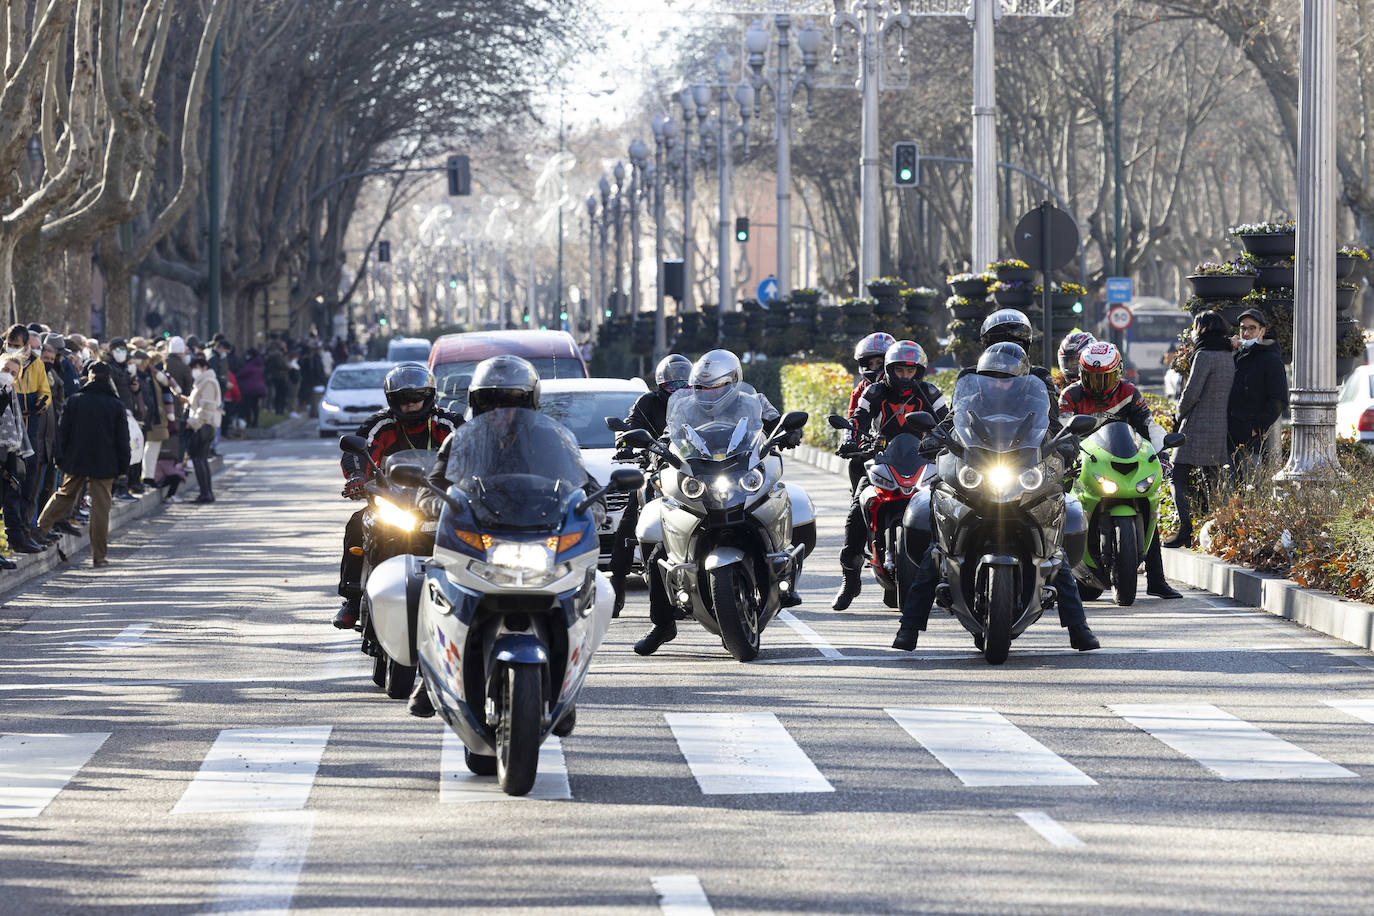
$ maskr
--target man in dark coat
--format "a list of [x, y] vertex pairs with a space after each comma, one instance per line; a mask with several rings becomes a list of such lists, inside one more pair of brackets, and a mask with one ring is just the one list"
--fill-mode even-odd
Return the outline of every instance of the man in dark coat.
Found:
[[117, 396], [107, 363], [92, 363], [87, 380], [78, 393], [68, 399], [58, 430], [58, 452], [62, 456], [60, 466], [65, 475], [62, 485], [47, 502], [38, 521], [38, 530], [45, 536], [55, 524], [66, 517], [79, 498], [83, 488], [88, 485], [91, 498], [90, 537], [93, 567], [106, 566], [109, 515], [114, 479], [126, 471], [131, 462], [129, 430], [124, 407]]
[[1262, 459], [1262, 447], [1269, 429], [1288, 405], [1288, 386], [1284, 363], [1277, 341], [1266, 337], [1265, 315], [1257, 309], [1248, 309], [1239, 318], [1240, 336], [1232, 340], [1237, 348], [1235, 354], [1235, 373], [1228, 401], [1228, 433], [1235, 467], [1257, 465]]

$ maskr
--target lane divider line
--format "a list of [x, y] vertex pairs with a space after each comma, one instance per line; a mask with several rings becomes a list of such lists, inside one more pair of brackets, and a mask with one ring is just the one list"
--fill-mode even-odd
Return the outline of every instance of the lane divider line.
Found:
[[663, 916], [712, 916], [713, 909], [697, 877], [693, 875], [670, 875], [653, 877], [651, 881], [654, 891], [659, 896], [659, 907]]
[[1085, 843], [1043, 811], [1019, 811], [1017, 816], [1037, 833], [1053, 845], [1062, 848], [1084, 847]]
[[113, 733], [107, 732], [56, 734], [0, 734], [0, 819], [38, 817]]
[[784, 622], [822, 655], [825, 659], [843, 659], [843, 653], [836, 649], [821, 637], [817, 632], [804, 622], [794, 616], [791, 612], [785, 610], [778, 613], [778, 618]]
[[215, 891], [214, 900], [207, 912], [215, 914], [251, 912], [257, 916], [288, 916], [305, 865], [317, 814], [311, 810], [249, 815], [248, 844], [252, 852], [235, 863], [233, 875], [226, 877]]

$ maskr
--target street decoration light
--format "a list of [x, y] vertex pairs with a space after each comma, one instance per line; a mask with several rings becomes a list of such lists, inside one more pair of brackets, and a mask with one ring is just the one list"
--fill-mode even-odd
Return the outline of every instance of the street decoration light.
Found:
[[664, 159], [665, 151], [669, 151], [677, 136], [676, 124], [666, 115], [658, 115], [650, 123], [655, 146], [654, 161], [651, 167], [652, 204], [655, 226], [655, 288], [654, 365], [666, 354], [666, 327], [664, 277], [664, 241], [663, 237], [665, 164]]

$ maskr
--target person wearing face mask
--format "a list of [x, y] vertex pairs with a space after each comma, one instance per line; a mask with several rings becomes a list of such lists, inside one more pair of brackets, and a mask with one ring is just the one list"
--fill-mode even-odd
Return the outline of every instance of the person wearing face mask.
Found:
[[198, 356], [189, 361], [194, 386], [189, 397], [183, 396], [188, 410], [188, 426], [191, 432], [189, 448], [200, 492], [194, 502], [202, 505], [215, 502], [212, 488], [209, 461], [211, 444], [223, 417], [222, 398], [217, 378], [204, 357]]
[[1278, 419], [1288, 404], [1288, 386], [1283, 358], [1276, 339], [1266, 336], [1266, 317], [1258, 309], [1250, 309], [1239, 315], [1239, 336], [1233, 337], [1235, 374], [1228, 400], [1228, 434], [1233, 468], [1257, 467], [1263, 459], [1262, 448], [1270, 428]]
[[37, 477], [33, 484], [34, 503], [35, 509], [28, 521], [32, 525], [36, 524], [38, 511], [46, 502], [56, 488], [59, 456], [57, 452], [58, 433], [58, 423], [66, 401], [65, 386], [58, 369], [57, 355], [59, 343], [65, 350], [65, 343], [60, 336], [49, 333], [43, 336], [40, 352], [40, 357], [47, 373], [50, 389], [52, 393], [51, 408], [42, 415], [41, 427], [39, 437], [31, 443], [37, 455]]
[[[23, 494], [25, 475], [24, 457], [31, 451], [26, 433], [18, 396], [13, 386], [19, 369], [18, 359], [7, 355], [0, 365], [0, 503], [3, 507], [4, 526], [8, 548], [17, 553], [39, 553], [47, 546], [35, 543], [29, 535], [24, 513]], [[15, 568], [11, 564], [0, 568]]]
[[46, 369], [37, 353], [29, 345], [30, 331], [25, 325], [15, 324], [7, 332], [5, 354], [17, 360], [18, 370], [15, 374], [14, 391], [18, 399], [30, 450], [23, 461], [24, 472], [23, 517], [30, 520], [34, 514], [34, 485], [38, 476], [38, 456], [31, 444], [40, 438], [44, 413], [50, 408], [51, 392]]
[[[141, 424], [144, 417], [144, 404], [131, 357], [128, 341], [120, 336], [110, 340], [109, 349], [101, 358], [110, 367], [110, 377], [119, 398], [134, 421]], [[138, 472], [131, 473], [127, 470], [115, 483], [114, 497], [123, 501], [132, 501], [144, 492]], [[141, 462], [142, 455], [136, 457]]]

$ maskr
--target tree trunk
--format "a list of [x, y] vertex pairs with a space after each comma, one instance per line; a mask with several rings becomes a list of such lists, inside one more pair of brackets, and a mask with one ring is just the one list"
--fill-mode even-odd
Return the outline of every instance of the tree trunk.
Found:
[[27, 323], [35, 321], [54, 322], [57, 318], [55, 306], [60, 304], [60, 300], [54, 301], [45, 307], [44, 284], [44, 263], [41, 239], [41, 225], [37, 225], [19, 235], [12, 248], [10, 269], [12, 273], [14, 313], [18, 322]]

